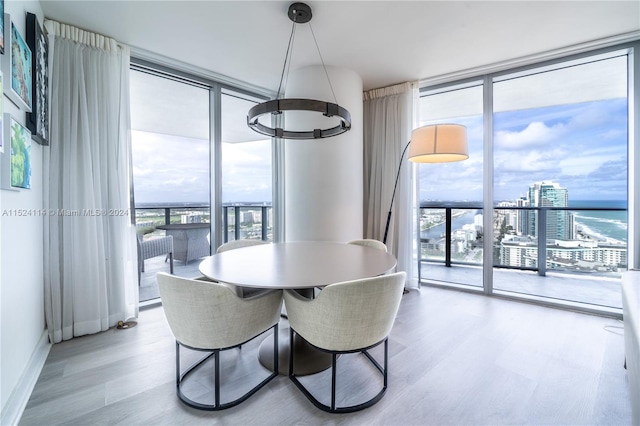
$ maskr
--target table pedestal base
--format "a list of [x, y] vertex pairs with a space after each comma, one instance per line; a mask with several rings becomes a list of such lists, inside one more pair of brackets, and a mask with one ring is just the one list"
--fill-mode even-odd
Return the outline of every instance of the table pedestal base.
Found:
[[[314, 374], [331, 367], [332, 359], [331, 354], [316, 350], [296, 334], [294, 338], [295, 364], [295, 374], [299, 376]], [[278, 341], [279, 345], [279, 373], [283, 375], [288, 375], [289, 371], [289, 360], [290, 342], [289, 327], [279, 330], [279, 337]], [[271, 335], [261, 343], [259, 351], [259, 360], [262, 365], [269, 370], [273, 370], [273, 336]]]

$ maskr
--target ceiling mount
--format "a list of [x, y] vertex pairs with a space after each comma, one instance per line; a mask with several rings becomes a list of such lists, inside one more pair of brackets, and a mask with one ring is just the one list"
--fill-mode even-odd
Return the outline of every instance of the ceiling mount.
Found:
[[[254, 131], [265, 136], [289, 139], [320, 139], [339, 135], [351, 129], [351, 117], [349, 111], [337, 103], [335, 95], [327, 70], [310, 23], [312, 16], [311, 7], [304, 3], [297, 2], [290, 5], [288, 11], [288, 17], [293, 23], [291, 34], [284, 63], [279, 87], [275, 99], [258, 104], [250, 109], [247, 116], [247, 124]], [[305, 24], [309, 25], [335, 103], [309, 99], [293, 99], [279, 98], [286, 69], [288, 74], [288, 69], [291, 63], [291, 53], [294, 40], [296, 24]], [[259, 122], [260, 117], [271, 114], [273, 116], [280, 114], [284, 111], [302, 111], [320, 113], [326, 117], [335, 117], [339, 119], [339, 123], [333, 127], [322, 129], [318, 128], [301, 131], [294, 131], [276, 127], [271, 127]]]
[[306, 23], [310, 21], [312, 17], [312, 12], [310, 6], [304, 3], [298, 2], [290, 5], [288, 11], [288, 17], [292, 22], [301, 24]]

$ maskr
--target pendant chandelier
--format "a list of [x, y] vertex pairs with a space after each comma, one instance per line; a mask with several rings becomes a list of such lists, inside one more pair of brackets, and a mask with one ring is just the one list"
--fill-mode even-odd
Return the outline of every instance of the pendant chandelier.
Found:
[[[339, 135], [351, 129], [351, 116], [347, 109], [337, 104], [329, 76], [312, 29], [310, 22], [312, 15], [311, 9], [306, 3], [294, 3], [289, 6], [288, 15], [293, 24], [277, 94], [275, 99], [258, 104], [249, 110], [247, 117], [247, 125], [255, 131], [265, 136], [301, 140], [326, 138]], [[295, 25], [308, 23], [330, 87], [335, 103], [327, 102], [318, 100], [294, 98], [288, 99], [280, 99], [281, 92], [285, 72], [291, 64], [292, 47], [295, 37]], [[269, 114], [274, 115], [281, 115], [283, 111], [299, 111], [316, 112], [328, 117], [337, 117], [340, 121], [338, 125], [324, 129], [314, 129], [303, 131], [294, 131], [276, 127], [270, 127], [259, 122], [259, 118]]]

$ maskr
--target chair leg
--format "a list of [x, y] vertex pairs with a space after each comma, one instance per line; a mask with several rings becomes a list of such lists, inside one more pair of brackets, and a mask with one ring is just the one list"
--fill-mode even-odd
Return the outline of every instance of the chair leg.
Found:
[[180, 346], [178, 342], [176, 340], [176, 384], [178, 388], [178, 392], [179, 392], [180, 380], [180, 374], [181, 376], [180, 369]]
[[[200, 350], [208, 354], [183, 371], [180, 371], [180, 344], [176, 341], [176, 384], [178, 397], [182, 402], [191, 407], [198, 409], [212, 411], [217, 411], [230, 408], [242, 403], [273, 379], [278, 376], [278, 325], [276, 324], [262, 333], [260, 335], [272, 329], [274, 334], [274, 361], [275, 369], [268, 376], [237, 399], [227, 402], [221, 402], [221, 392], [220, 353], [223, 351], [219, 349], [209, 350]], [[213, 356], [214, 368], [214, 393], [213, 404], [209, 404], [192, 400], [182, 392], [182, 385], [184, 380], [211, 358]], [[256, 339], [259, 335], [252, 339]], [[190, 348], [195, 350], [199, 349]]]
[[[324, 411], [332, 413], [345, 413], [359, 411], [372, 406], [378, 402], [385, 395], [387, 388], [388, 347], [388, 337], [382, 342], [380, 342], [374, 346], [384, 343], [385, 347], [384, 352], [384, 368], [368, 353], [368, 348], [360, 351], [383, 377], [383, 385], [381, 390], [372, 398], [364, 402], [355, 405], [340, 407], [336, 407], [336, 397], [337, 391], [336, 387], [337, 367], [337, 357], [340, 352], [327, 351], [332, 353], [332, 372], [331, 401], [330, 405], [325, 405], [312, 395], [310, 391], [301, 383], [293, 372], [294, 366], [294, 362], [293, 351], [290, 351], [289, 360], [289, 378], [307, 398], [311, 402], [318, 408]], [[290, 329], [290, 346], [293, 347], [294, 335], [294, 330]], [[302, 336], [298, 335], [299, 339]]]
[[387, 387], [387, 383], [388, 377], [387, 373], [388, 369], [388, 339], [385, 339], [384, 346], [384, 369], [383, 380], [384, 388], [386, 389]]
[[276, 324], [274, 328], [274, 372], [275, 374], [279, 374], [279, 362], [278, 343], [279, 345], [278, 338], [279, 340], [278, 332], [279, 334], [278, 324]]
[[170, 273], [173, 274], [174, 274], [174, 270], [173, 253], [171, 252], [169, 253], [170, 267]]
[[220, 351], [215, 349], [214, 353], [214, 357], [215, 367], [214, 366], [215, 374], [215, 379], [214, 377], [215, 383], [214, 385], [215, 389], [215, 406], [220, 408]]
[[332, 353], [332, 386], [331, 405], [331, 409], [333, 412], [336, 408], [336, 402], [335, 404], [336, 396], [336, 353]]
[[294, 332], [293, 328], [290, 327], [290, 342], [289, 349], [290, 347], [289, 354], [289, 370], [288, 375], [291, 379], [294, 375], [294, 354], [293, 356], [294, 350], [293, 352], [294, 344]]

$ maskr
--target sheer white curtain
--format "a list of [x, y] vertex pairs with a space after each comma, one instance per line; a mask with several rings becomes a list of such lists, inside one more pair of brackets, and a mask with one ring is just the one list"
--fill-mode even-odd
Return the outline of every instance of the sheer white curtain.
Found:
[[[393, 193], [396, 176], [402, 153], [409, 140], [414, 123], [418, 86], [418, 82], [409, 82], [398, 85], [364, 92], [364, 238], [383, 239], [387, 217]], [[407, 287], [417, 286], [417, 211], [416, 207], [417, 191], [414, 165], [404, 158], [394, 202], [392, 216], [386, 244], [390, 252], [395, 255], [398, 261], [397, 270], [407, 272]]]
[[137, 295], [135, 233], [129, 214], [129, 136], [130, 128], [129, 105], [129, 49], [111, 39], [48, 20], [44, 24], [49, 37], [50, 93], [50, 148], [44, 150], [44, 206], [48, 213], [45, 219], [44, 242], [45, 315], [50, 341], [56, 343], [74, 337], [106, 330], [118, 322], [137, 315]]

